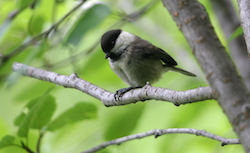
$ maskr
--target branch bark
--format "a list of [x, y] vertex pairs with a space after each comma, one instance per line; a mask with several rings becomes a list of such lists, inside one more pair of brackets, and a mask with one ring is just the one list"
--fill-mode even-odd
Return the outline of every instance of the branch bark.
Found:
[[241, 23], [243, 30], [247, 46], [248, 53], [248, 57], [250, 57], [250, 1], [246, 0], [238, 0], [239, 11], [240, 13]]
[[183, 133], [188, 134], [193, 134], [193, 135], [206, 137], [221, 142], [221, 144], [222, 146], [232, 144], [240, 144], [239, 140], [237, 139], [229, 139], [213, 134], [208, 132], [204, 130], [200, 130], [188, 128], [174, 128], [170, 129], [157, 129], [145, 132], [127, 136], [116, 139], [109, 141], [103, 143], [99, 145], [88, 150], [81, 152], [84, 153], [90, 153], [95, 152], [104, 148], [111, 145], [118, 145], [127, 141], [133, 140], [135, 139], [139, 139], [153, 135], [156, 137], [154, 138], [156, 138], [162, 135], [169, 134]]
[[176, 1], [170, 0], [162, 0], [165, 6], [168, 10], [177, 24], [177, 25], [183, 33], [191, 47], [196, 58], [201, 66], [214, 93], [217, 100], [230, 121], [235, 131], [239, 137], [242, 144], [246, 152], [250, 152], [250, 103], [249, 105], [250, 98], [250, 94], [245, 85], [242, 79], [237, 72], [234, 64], [225, 50], [218, 38], [209, 19], [209, 17], [205, 9], [198, 1], [194, 0], [180, 0]]
[[99, 87], [79, 78], [76, 74], [74, 74], [67, 76], [44, 70], [32, 67], [19, 63], [14, 63], [12, 69], [16, 72], [23, 75], [50, 82], [63, 86], [67, 88], [73, 88], [77, 89], [81, 91], [102, 101], [105, 106], [115, 106], [128, 104], [133, 103], [140, 101], [150, 100], [152, 99], [172, 102], [173, 104], [178, 105], [201, 101], [211, 99], [213, 99], [213, 95], [209, 87], [202, 87], [195, 89], [184, 91], [178, 91], [162, 88], [157, 87], [153, 87], [148, 84], [143, 87], [144, 88], [136, 89], [132, 90], [126, 93], [121, 97], [119, 101], [115, 100], [114, 94]]
[[[219, 21], [226, 37], [228, 40], [232, 34], [240, 25], [240, 21], [233, 6], [231, 1], [227, 0], [212, 0], [211, 2], [216, 13]], [[229, 42], [229, 48], [230, 52], [239, 72], [243, 78], [249, 90], [250, 88], [250, 62], [248, 58], [247, 48], [245, 40], [243, 36], [244, 35], [238, 36], [240, 37], [235, 38]]]

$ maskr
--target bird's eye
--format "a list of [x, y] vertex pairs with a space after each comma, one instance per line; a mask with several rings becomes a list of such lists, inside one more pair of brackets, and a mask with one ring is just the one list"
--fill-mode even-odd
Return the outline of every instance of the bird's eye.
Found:
[[111, 43], [112, 45], [115, 44], [115, 41], [112, 41]]

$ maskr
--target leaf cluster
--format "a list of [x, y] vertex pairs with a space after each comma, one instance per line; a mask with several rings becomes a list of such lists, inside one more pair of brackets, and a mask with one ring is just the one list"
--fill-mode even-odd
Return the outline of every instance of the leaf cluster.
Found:
[[[40, 97], [35, 98], [29, 101], [24, 107], [22, 112], [15, 119], [14, 123], [18, 128], [16, 136], [8, 135], [4, 136], [0, 141], [0, 149], [7, 147], [12, 145], [17, 146], [29, 152], [40, 152], [39, 148], [42, 146], [41, 142], [44, 135], [49, 132], [54, 132], [62, 128], [67, 125], [71, 125], [77, 122], [85, 120], [93, 119], [97, 117], [97, 109], [95, 105], [91, 103], [81, 102], [77, 103], [72, 107], [53, 118], [53, 114], [55, 113], [56, 107], [56, 99], [48, 92]], [[31, 130], [38, 131], [38, 134], [36, 142], [36, 149], [29, 147], [29, 135]], [[19, 143], [15, 142], [19, 140]]]

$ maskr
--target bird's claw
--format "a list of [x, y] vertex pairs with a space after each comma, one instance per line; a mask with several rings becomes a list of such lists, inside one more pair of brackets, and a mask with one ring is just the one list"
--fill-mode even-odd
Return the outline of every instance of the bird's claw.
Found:
[[115, 94], [114, 95], [115, 100], [118, 101], [119, 101], [124, 94], [129, 91], [133, 89], [140, 88], [142, 87], [140, 86], [141, 87], [137, 86], [139, 87], [132, 87], [124, 88], [117, 90]]
[[118, 101], [119, 101], [122, 96], [127, 92], [132, 89], [124, 88], [123, 88], [118, 90], [117, 90], [115, 94], [114, 95], [115, 100]]

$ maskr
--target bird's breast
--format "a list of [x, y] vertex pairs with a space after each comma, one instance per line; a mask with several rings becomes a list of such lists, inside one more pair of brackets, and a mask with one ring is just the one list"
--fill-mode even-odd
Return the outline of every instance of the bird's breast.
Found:
[[127, 62], [125, 58], [121, 58], [121, 59], [115, 61], [109, 58], [109, 63], [111, 68], [115, 73], [117, 75], [125, 82], [130, 85], [131, 85], [131, 83], [129, 79], [129, 77], [128, 70], [126, 66], [126, 62]]

